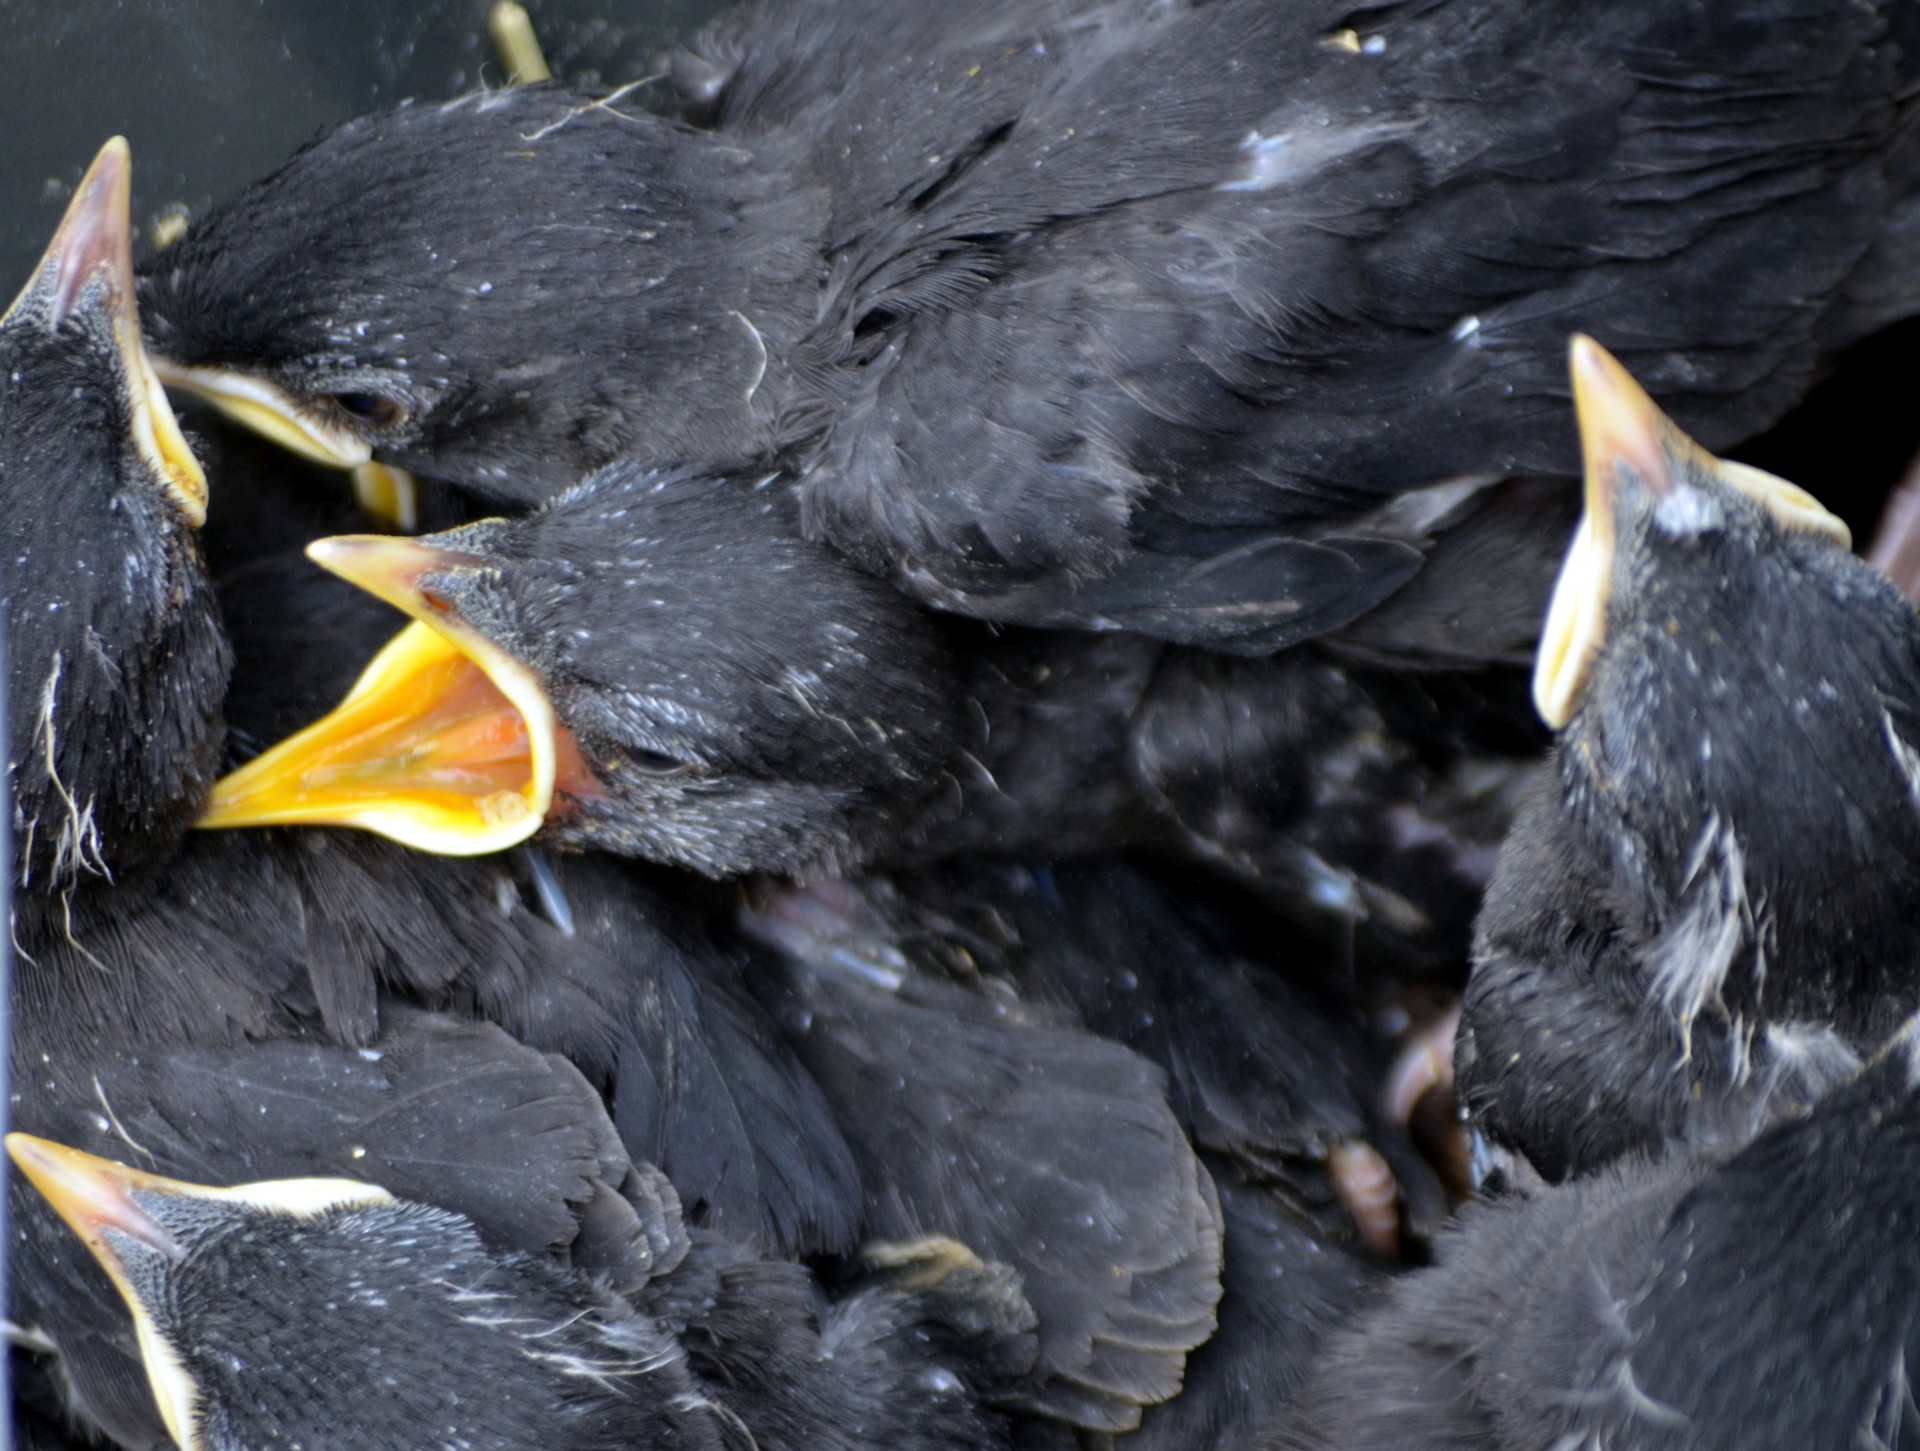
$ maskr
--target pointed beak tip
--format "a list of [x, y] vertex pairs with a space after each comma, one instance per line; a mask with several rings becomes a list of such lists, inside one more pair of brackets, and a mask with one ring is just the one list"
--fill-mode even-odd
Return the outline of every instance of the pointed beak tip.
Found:
[[1574, 334], [1569, 347], [1569, 368], [1577, 404], [1584, 412], [1593, 404], [1607, 404], [1625, 401], [1641, 391], [1626, 370], [1610, 352], [1587, 334]]
[[1664, 493], [1670, 483], [1672, 448], [1678, 446], [1678, 431], [1646, 391], [1608, 350], [1586, 335], [1576, 334], [1570, 345], [1569, 364], [1575, 408], [1589, 490], [1590, 509], [1598, 497], [1590, 491], [1611, 489], [1614, 462], [1625, 460], [1638, 474], [1642, 484], [1656, 493]]
[[51, 1170], [65, 1173], [98, 1165], [103, 1166], [109, 1162], [54, 1141], [24, 1132], [14, 1131], [6, 1135], [5, 1144], [8, 1153], [15, 1163], [31, 1176], [38, 1170]]
[[306, 551], [309, 559], [329, 572], [403, 610], [409, 610], [414, 584], [429, 564], [420, 547], [408, 536], [366, 534], [329, 536], [309, 542]]
[[129, 142], [123, 135], [114, 135], [104, 143], [92, 164], [91, 170], [107, 175], [114, 175], [123, 180], [130, 176], [131, 162], [131, 150]]
[[132, 307], [131, 176], [130, 149], [123, 138], [115, 137], [104, 145], [77, 186], [45, 255], [52, 292], [51, 317], [56, 328], [67, 318], [92, 278], [106, 271], [118, 307]]
[[130, 211], [131, 177], [131, 149], [125, 138], [117, 135], [108, 140], [96, 155], [75, 191], [76, 202], [89, 210], [97, 208], [103, 212], [117, 211], [125, 215]]
[[130, 252], [131, 173], [131, 150], [124, 137], [115, 136], [103, 145], [76, 188], [68, 215], [91, 219], [99, 230], [114, 232], [126, 238]]
[[100, 1224], [113, 1222], [112, 1212], [120, 1184], [117, 1165], [52, 1141], [17, 1132], [6, 1135], [6, 1146], [9, 1156], [39, 1193], [73, 1229], [84, 1237], [93, 1234]]
[[31, 1176], [34, 1169], [49, 1165], [54, 1161], [50, 1150], [56, 1147], [49, 1142], [24, 1132], [14, 1131], [5, 1135], [5, 1145], [8, 1155], [19, 1168]]
[[115, 136], [100, 149], [76, 188], [68, 209], [66, 222], [75, 224], [75, 230], [87, 230], [102, 234], [109, 240], [122, 243], [129, 254], [131, 247], [130, 221], [131, 199], [131, 150], [124, 138]]

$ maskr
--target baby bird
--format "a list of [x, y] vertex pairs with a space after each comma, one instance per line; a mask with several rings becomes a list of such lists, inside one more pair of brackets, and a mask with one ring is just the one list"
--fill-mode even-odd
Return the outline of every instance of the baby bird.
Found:
[[1457, 1052], [1461, 1096], [1475, 1126], [1555, 1179], [1676, 1138], [1744, 1140], [1777, 1108], [1798, 1104], [1850, 1071], [1920, 997], [1920, 958], [1909, 923], [1920, 896], [1920, 621], [1899, 592], [1848, 552], [1847, 530], [1804, 492], [1770, 475], [1711, 457], [1680, 432], [1598, 344], [1575, 339], [1571, 365], [1586, 454], [1586, 512], [1553, 600], [1535, 674], [1539, 711], [1560, 733], [1552, 758], [1512, 831], [1481, 914]]
[[489, 520], [415, 540], [360, 535], [317, 541], [312, 557], [415, 617], [331, 715], [220, 782], [202, 825], [331, 824], [369, 828], [426, 850], [465, 854], [497, 850], [542, 831], [545, 841], [633, 855], [719, 877], [758, 871], [803, 876], [973, 852], [1046, 859], [1139, 850], [1223, 872], [1345, 941], [1362, 922], [1373, 940], [1435, 960], [1463, 956], [1469, 916], [1540, 742], [1515, 716], [1520, 682], [1490, 668], [1406, 672], [1317, 650], [1250, 660], [1123, 635], [989, 630], [933, 615], [801, 535], [790, 498], [736, 473], [615, 464], [526, 518]]
[[9, 584], [9, 762], [18, 877], [33, 889], [19, 896], [26, 911], [83, 881], [152, 864], [179, 839], [219, 770], [223, 743], [220, 707], [230, 663], [195, 535], [207, 512], [207, 486], [144, 351], [134, 305], [129, 224], [130, 156], [118, 137], [105, 145], [82, 181], [42, 261], [0, 322], [0, 564]]
[[132, 1315], [149, 1383], [181, 1451], [231, 1451], [280, 1444], [414, 1451], [422, 1447], [582, 1451], [647, 1446], [933, 1450], [1004, 1446], [1007, 1427], [980, 1399], [999, 1371], [1018, 1368], [1031, 1326], [1013, 1278], [949, 1241], [874, 1246], [867, 1255], [883, 1282], [831, 1301], [802, 1266], [760, 1260], [740, 1247], [689, 1235], [675, 1222], [675, 1254], [629, 1297], [539, 1256], [492, 1250], [464, 1217], [349, 1179], [272, 1180], [216, 1189], [162, 1178], [21, 1133], [7, 1139], [13, 1160], [105, 1267]]
[[1808, 1113], [1773, 1127], [1731, 1158], [1682, 1146], [1651, 1162], [1629, 1160], [1569, 1184], [1475, 1206], [1439, 1250], [1439, 1266], [1402, 1279], [1378, 1306], [1331, 1340], [1305, 1393], [1267, 1445], [1291, 1451], [1556, 1451], [1602, 1445], [1620, 1451], [1732, 1451], [1759, 1446], [1825, 1451], [1906, 1445], [1920, 1430], [1920, 1412], [1910, 1388], [1920, 1368], [1920, 1271], [1905, 1246], [1920, 1203], [1920, 1019], [1912, 1020], [1860, 1076], [1833, 1090]]

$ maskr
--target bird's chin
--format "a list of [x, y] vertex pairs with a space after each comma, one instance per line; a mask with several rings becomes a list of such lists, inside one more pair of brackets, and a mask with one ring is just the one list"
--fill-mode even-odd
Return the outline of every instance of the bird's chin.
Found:
[[414, 848], [447, 855], [473, 855], [504, 849], [532, 837], [555, 806], [557, 782], [579, 795], [592, 795], [595, 781], [531, 672], [503, 652], [450, 638], [422, 623], [409, 625], [378, 655], [336, 710], [217, 782], [198, 826], [224, 828], [295, 824], [345, 826], [376, 832]]

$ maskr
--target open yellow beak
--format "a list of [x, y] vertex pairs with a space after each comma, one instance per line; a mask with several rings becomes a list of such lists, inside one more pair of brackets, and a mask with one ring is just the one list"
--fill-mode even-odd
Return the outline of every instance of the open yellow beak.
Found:
[[192, 1447], [199, 1391], [133, 1286], [113, 1237], [123, 1237], [161, 1256], [177, 1260], [180, 1251], [171, 1234], [134, 1201], [131, 1191], [140, 1187], [173, 1194], [186, 1186], [17, 1131], [6, 1136], [6, 1147], [15, 1164], [92, 1253], [115, 1286], [130, 1311], [142, 1360], [168, 1433], [179, 1447]]
[[130, 231], [131, 160], [127, 141], [117, 136], [105, 144], [80, 183], [45, 254], [25, 288], [0, 319], [0, 327], [38, 310], [52, 326], [59, 327], [95, 283], [105, 289], [116, 348], [124, 373], [131, 436], [148, 469], [192, 526], [199, 527], [205, 520], [209, 492], [204, 473], [185, 440], [142, 341], [135, 300]]
[[6, 1149], [18, 1168], [94, 1255], [124, 1300], [134, 1321], [139, 1351], [166, 1428], [178, 1447], [195, 1448], [202, 1444], [197, 1432], [198, 1389], [132, 1283], [122, 1254], [141, 1251], [177, 1262], [184, 1252], [171, 1233], [134, 1199], [135, 1192], [179, 1198], [236, 1201], [268, 1212], [310, 1216], [337, 1206], [392, 1203], [392, 1195], [379, 1186], [341, 1179], [290, 1179], [223, 1188], [190, 1184], [145, 1172], [28, 1134], [16, 1132], [6, 1135]]
[[425, 542], [389, 536], [344, 536], [317, 541], [307, 551], [318, 563], [416, 617], [368, 666], [338, 709], [219, 781], [197, 826], [213, 828], [294, 824], [347, 826], [376, 832], [418, 849], [449, 855], [473, 855], [504, 849], [533, 836], [553, 806], [558, 780], [574, 795], [599, 795], [597, 784], [531, 670], [469, 627], [420, 587], [422, 578], [448, 563], [447, 553]]
[[1625, 478], [1659, 498], [1674, 489], [1676, 471], [1688, 467], [1754, 499], [1785, 529], [1815, 533], [1850, 549], [1848, 527], [1805, 491], [1760, 469], [1719, 459], [1706, 452], [1669, 419], [1616, 359], [1590, 337], [1575, 335], [1570, 346], [1570, 370], [1583, 447], [1584, 512], [1555, 587], [1536, 656], [1533, 691], [1537, 711], [1550, 727], [1561, 730], [1571, 720], [1605, 635], [1616, 544], [1615, 504]]

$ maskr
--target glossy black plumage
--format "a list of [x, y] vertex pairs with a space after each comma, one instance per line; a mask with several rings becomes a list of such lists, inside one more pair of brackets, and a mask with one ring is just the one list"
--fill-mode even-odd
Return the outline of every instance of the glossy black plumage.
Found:
[[1043, 11], [979, 0], [933, 10], [799, 3], [743, 11], [680, 67], [696, 129], [558, 90], [509, 91], [351, 121], [199, 226], [149, 268], [141, 296], [153, 340], [176, 366], [270, 382], [307, 431], [501, 498], [546, 498], [610, 459], [771, 459], [800, 496], [805, 530], [932, 605], [1013, 623], [1133, 629], [1171, 639], [1265, 652], [1364, 616], [1446, 548], [1382, 505], [1411, 489], [1464, 475], [1568, 471], [1559, 345], [1576, 325], [1613, 339], [1682, 418], [1716, 446], [1757, 430], [1796, 399], [1824, 352], [1913, 307], [1910, 217], [1919, 165], [1909, 104], [1920, 57], [1904, 7], [1770, 4], [1756, 14], [1633, 6], [1551, 13], [1512, 4], [1081, 6]]
[[981, 1391], [1029, 1352], [1031, 1320], [1012, 1277], [948, 1242], [873, 1247], [881, 1283], [830, 1302], [807, 1271], [685, 1230], [670, 1200], [657, 1205], [662, 1255], [624, 1286], [491, 1246], [465, 1217], [349, 1180], [250, 1183], [233, 1198], [166, 1179], [115, 1180], [116, 1169], [73, 1159], [39, 1140], [12, 1141], [13, 1155], [79, 1232], [87, 1232], [152, 1331], [146, 1367], [188, 1448], [251, 1447], [291, 1440], [310, 1445], [618, 1448], [639, 1445], [808, 1447], [994, 1447], [1005, 1443], [1005, 1425], [978, 1402]]
[[1555, 1179], [1681, 1137], [1741, 1141], [1775, 1113], [1847, 1074], [1911, 1007], [1920, 979], [1909, 920], [1920, 890], [1920, 814], [1914, 741], [1920, 740], [1920, 621], [1897, 591], [1835, 541], [1833, 520], [1787, 485], [1700, 453], [1619, 376], [1615, 403], [1582, 402], [1596, 446], [1590, 488], [1601, 488], [1612, 553], [1603, 563], [1604, 626], [1590, 664], [1566, 676], [1583, 683], [1556, 750], [1515, 826], [1481, 914], [1458, 1051], [1460, 1093], [1475, 1125]]
[[1904, 1443], [1920, 1426], [1910, 1386], [1917, 1362], [1913, 1336], [1920, 1285], [1905, 1245], [1915, 1212], [1920, 1123], [1911, 1028], [1855, 1080], [1834, 1090], [1806, 1115], [1775, 1127], [1729, 1160], [1679, 1148], [1652, 1162], [1631, 1160], [1557, 1188], [1476, 1208], [1441, 1250], [1441, 1266], [1403, 1280], [1370, 1315], [1330, 1342], [1308, 1391], [1273, 1444], [1281, 1447], [1528, 1451], [1592, 1443], [1643, 1451], [1717, 1451], [1765, 1445], [1823, 1450]]

